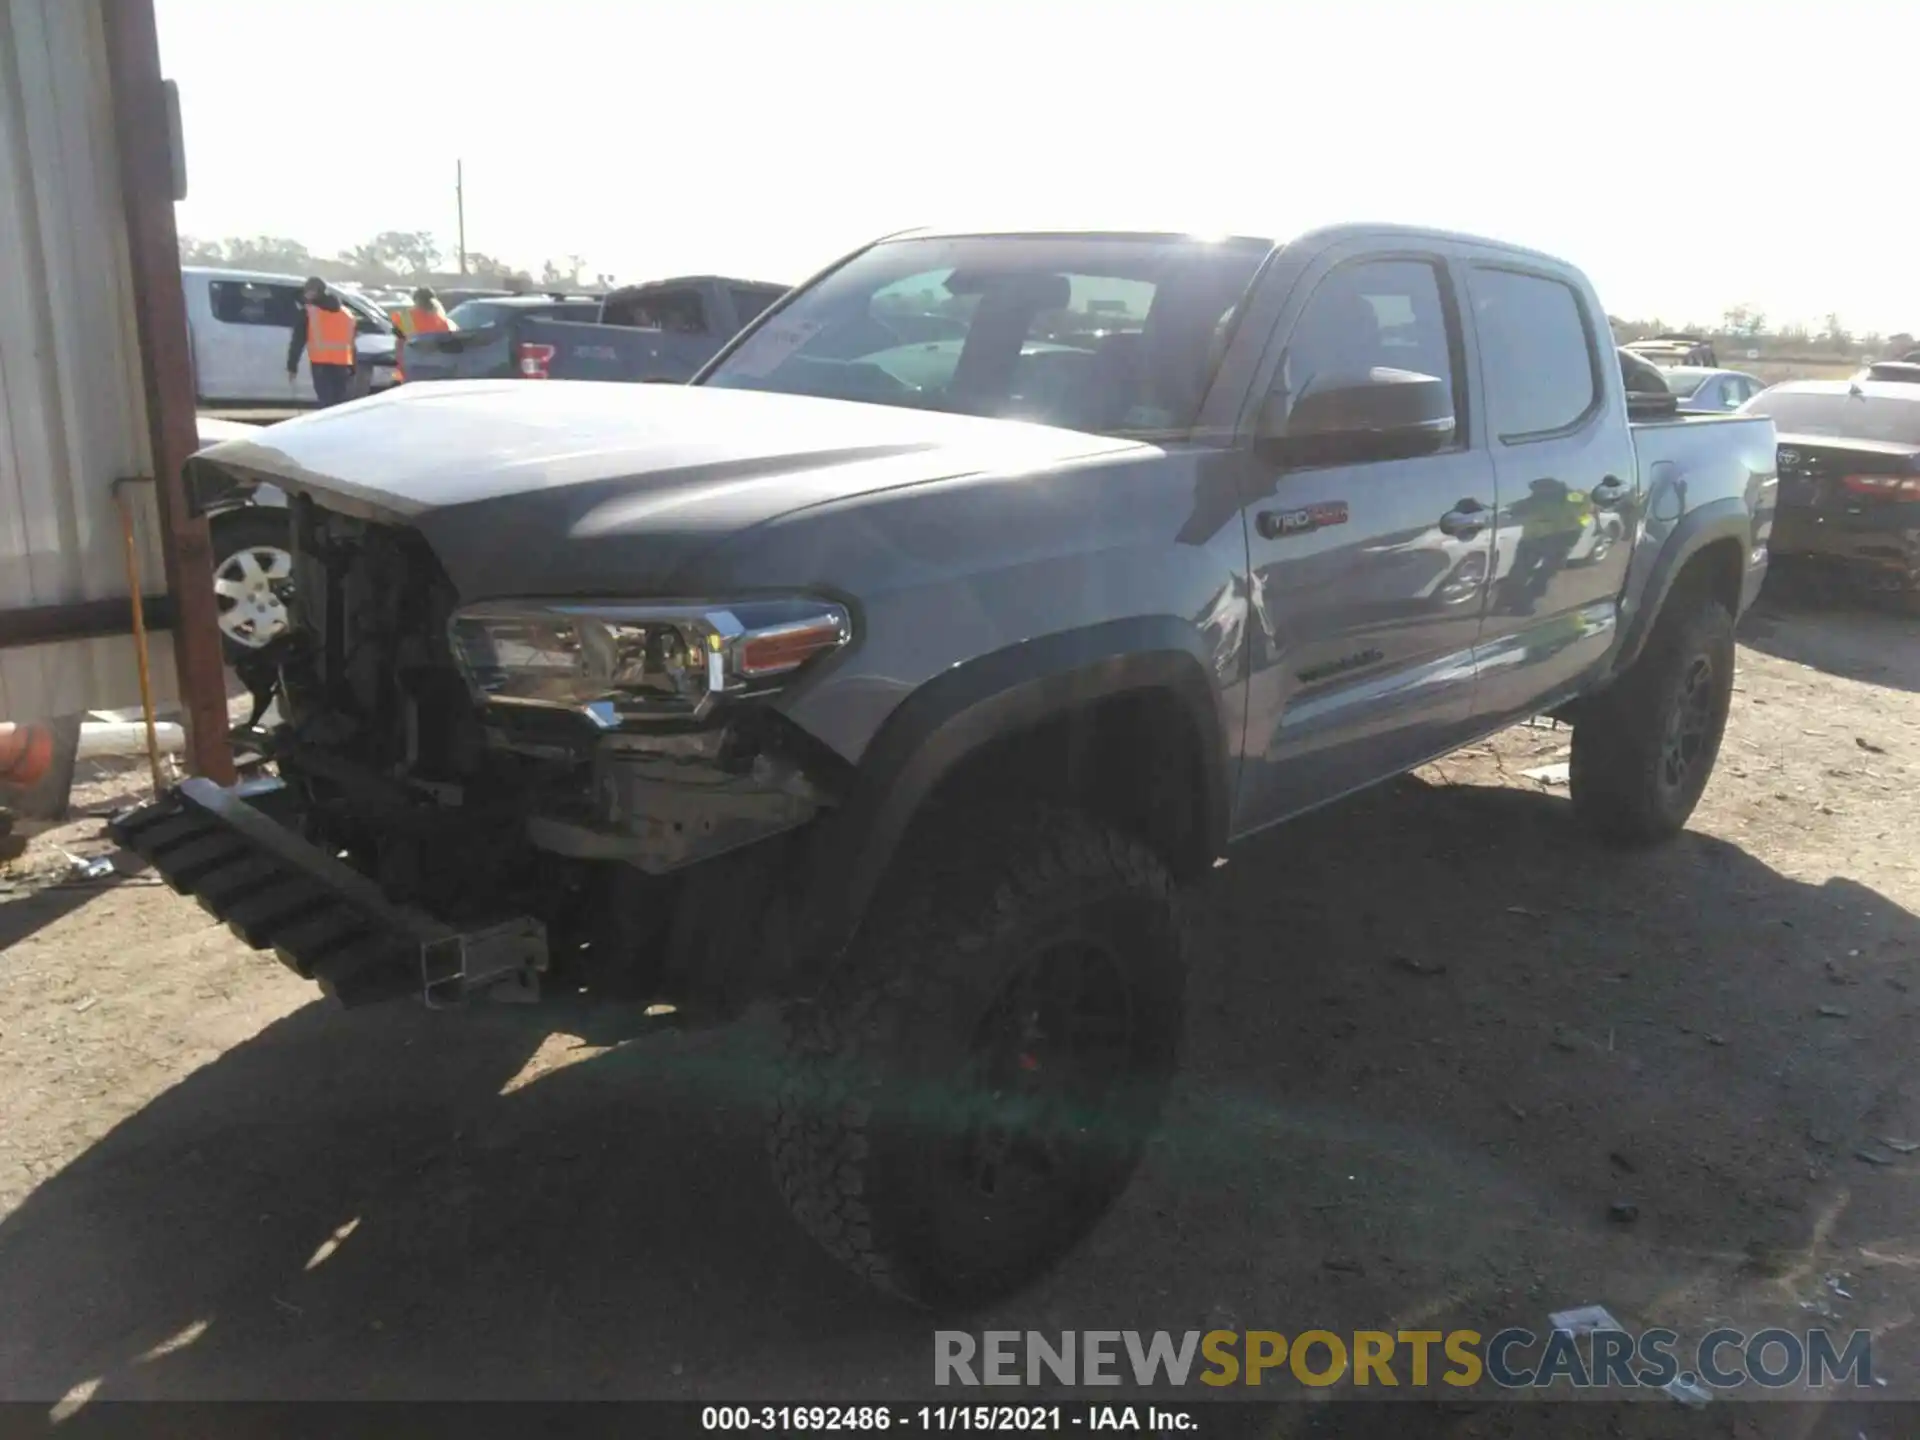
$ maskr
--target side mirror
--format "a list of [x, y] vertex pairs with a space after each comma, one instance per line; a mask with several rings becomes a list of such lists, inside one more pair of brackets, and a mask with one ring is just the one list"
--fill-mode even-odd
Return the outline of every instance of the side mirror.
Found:
[[1269, 398], [1259, 426], [1258, 447], [1276, 462], [1296, 466], [1349, 464], [1419, 456], [1437, 452], [1452, 442], [1458, 429], [1449, 382], [1437, 376], [1378, 366], [1365, 372], [1318, 376], [1287, 407], [1279, 391]]

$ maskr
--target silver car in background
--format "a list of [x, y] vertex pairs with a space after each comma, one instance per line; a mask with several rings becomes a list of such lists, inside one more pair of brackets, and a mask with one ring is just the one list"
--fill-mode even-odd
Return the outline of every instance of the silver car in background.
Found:
[[1689, 366], [1662, 367], [1662, 374], [1678, 401], [1678, 409], [1683, 413], [1727, 413], [1735, 410], [1754, 395], [1767, 388], [1767, 383], [1747, 373], [1724, 369]]

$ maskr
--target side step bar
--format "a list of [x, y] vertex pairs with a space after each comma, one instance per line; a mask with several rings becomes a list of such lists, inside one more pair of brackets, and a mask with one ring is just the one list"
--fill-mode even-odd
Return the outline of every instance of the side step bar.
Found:
[[477, 930], [459, 931], [419, 911], [389, 902], [375, 883], [277, 821], [270, 812], [287, 798], [281, 781], [255, 781], [225, 789], [199, 777], [187, 779], [161, 798], [111, 820], [108, 831], [119, 845], [141, 856], [179, 893], [191, 895], [247, 945], [267, 951], [349, 1008], [416, 993], [430, 1005], [450, 1004], [482, 992], [501, 999], [534, 1000], [548, 959], [544, 925], [529, 917], [516, 917]]

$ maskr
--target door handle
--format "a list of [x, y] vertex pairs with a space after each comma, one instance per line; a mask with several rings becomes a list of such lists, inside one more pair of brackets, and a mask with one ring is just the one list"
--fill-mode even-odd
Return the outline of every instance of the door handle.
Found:
[[1616, 507], [1630, 495], [1632, 489], [1625, 481], [1613, 476], [1606, 476], [1590, 493], [1590, 499], [1593, 505], [1598, 508], [1608, 509]]
[[1440, 518], [1439, 527], [1443, 533], [1458, 538], [1470, 538], [1481, 530], [1486, 524], [1486, 508], [1479, 502], [1472, 499], [1464, 499]]

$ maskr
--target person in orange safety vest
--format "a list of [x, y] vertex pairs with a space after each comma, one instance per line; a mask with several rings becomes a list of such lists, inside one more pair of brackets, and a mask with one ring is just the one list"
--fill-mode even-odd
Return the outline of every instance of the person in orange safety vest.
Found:
[[397, 327], [399, 348], [397, 371], [398, 378], [404, 380], [405, 348], [407, 338], [416, 334], [446, 332], [456, 328], [450, 320], [431, 287], [422, 286], [413, 292], [413, 306], [409, 309], [392, 311], [390, 316]]
[[321, 279], [313, 276], [305, 281], [302, 292], [303, 304], [292, 325], [287, 360], [288, 379], [295, 377], [303, 349], [307, 357], [318, 403], [322, 408], [343, 402], [349, 396], [355, 369], [355, 344], [358, 318]]

